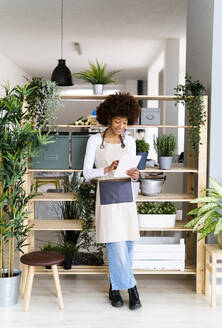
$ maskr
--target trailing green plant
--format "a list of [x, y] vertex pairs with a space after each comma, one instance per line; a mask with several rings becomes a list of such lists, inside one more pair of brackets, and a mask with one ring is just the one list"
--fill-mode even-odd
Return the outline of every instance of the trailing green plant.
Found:
[[136, 139], [136, 151], [137, 153], [144, 152], [149, 152], [150, 145], [143, 139]]
[[60, 97], [60, 92], [59, 88], [56, 83], [48, 80], [45, 80], [39, 77], [33, 77], [30, 81], [29, 79], [28, 89], [32, 89], [33, 91], [27, 95], [26, 99], [29, 109], [27, 115], [27, 119], [31, 119], [38, 127], [43, 127], [47, 124], [56, 125], [58, 117], [57, 116], [57, 112], [58, 108], [62, 106], [62, 103]]
[[170, 202], [157, 203], [153, 202], [145, 202], [139, 205], [137, 210], [138, 212], [138, 214], [176, 214], [176, 208], [174, 204]]
[[122, 70], [114, 70], [110, 72], [106, 73], [106, 70], [107, 64], [100, 64], [96, 58], [96, 64], [93, 63], [89, 61], [89, 63], [90, 69], [76, 73], [73, 73], [72, 75], [79, 79], [85, 80], [86, 81], [92, 84], [108, 84], [115, 83], [117, 82], [111, 78], [117, 73], [121, 71]]
[[200, 130], [201, 124], [204, 124], [206, 120], [206, 114], [203, 101], [203, 95], [206, 90], [204, 86], [199, 80], [193, 81], [191, 75], [186, 74], [185, 79], [185, 85], [179, 84], [175, 89], [174, 87], [175, 92], [175, 96], [177, 97], [176, 105], [181, 102], [185, 107], [187, 115], [188, 125], [192, 127], [187, 130], [187, 135], [190, 147], [194, 151], [196, 151], [199, 144], [201, 144], [200, 135]]
[[[36, 195], [31, 188], [31, 192], [28, 196], [23, 186], [24, 178], [28, 167], [29, 159], [37, 155], [40, 145], [49, 143], [49, 139], [47, 134], [42, 137], [40, 129], [35, 128], [34, 123], [26, 120], [28, 108], [24, 108], [24, 101], [34, 90], [27, 84], [23, 87], [18, 86], [10, 90], [9, 84], [5, 86], [5, 97], [0, 99], [0, 277], [5, 276], [5, 269], [8, 268], [8, 272], [7, 276], [13, 276], [15, 251], [16, 249], [22, 252], [25, 245], [28, 234], [31, 228], [26, 222], [29, 213], [27, 210], [28, 201]], [[6, 264], [6, 250], [7, 246], [8, 260], [8, 264]]]
[[154, 147], [159, 157], [160, 156], [173, 156], [176, 146], [176, 138], [174, 134], [171, 134], [167, 135], [162, 135], [155, 138], [154, 136]]
[[208, 192], [208, 196], [197, 198], [189, 203], [196, 204], [200, 206], [186, 213], [195, 217], [184, 226], [187, 228], [193, 227], [193, 231], [201, 234], [198, 241], [204, 238], [209, 234], [214, 231], [214, 236], [217, 236], [222, 230], [222, 216], [221, 212], [222, 208], [222, 185], [212, 178], [209, 179], [213, 187], [204, 190]]

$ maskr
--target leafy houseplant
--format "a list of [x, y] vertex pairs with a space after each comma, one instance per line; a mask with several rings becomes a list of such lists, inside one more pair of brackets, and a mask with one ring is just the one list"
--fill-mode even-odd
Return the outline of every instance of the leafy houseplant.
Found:
[[193, 231], [200, 233], [200, 237], [199, 237], [198, 241], [204, 238], [213, 231], [214, 235], [218, 237], [218, 242], [221, 249], [222, 247], [222, 212], [221, 214], [222, 206], [222, 185], [215, 180], [210, 177], [210, 180], [212, 187], [204, 190], [208, 191], [208, 195], [204, 197], [201, 197], [191, 201], [191, 203], [196, 204], [200, 204], [199, 207], [194, 209], [186, 214], [196, 216], [185, 225], [186, 229], [187, 228], [193, 227]]
[[58, 86], [53, 82], [37, 77], [33, 77], [29, 82], [28, 86], [28, 90], [32, 88], [32, 92], [27, 95], [26, 100], [28, 104], [29, 109], [26, 116], [26, 119], [30, 119], [39, 127], [43, 127], [47, 124], [51, 124], [55, 125], [57, 120], [57, 110], [59, 106], [63, 106], [60, 97], [60, 91]]
[[142, 157], [138, 165], [138, 169], [141, 170], [145, 169], [146, 165], [146, 162], [150, 146], [149, 145], [144, 139], [136, 139], [136, 153], [137, 155], [141, 155]]
[[[28, 215], [27, 207], [28, 201], [37, 194], [32, 192], [28, 196], [23, 188], [24, 176], [27, 170], [29, 159], [33, 157], [39, 152], [39, 145], [48, 143], [48, 135], [42, 136], [40, 129], [35, 128], [34, 123], [25, 120], [28, 114], [28, 108], [23, 106], [25, 98], [29, 97], [33, 90], [27, 83], [24, 87], [16, 87], [10, 90], [9, 86], [5, 86], [6, 97], [0, 99], [0, 280], [14, 277], [14, 266], [15, 250], [23, 251], [28, 234], [31, 228], [26, 222]], [[18, 300], [8, 300], [5, 305], [10, 305]], [[10, 295], [3, 295], [1, 290], [1, 301], [5, 296], [7, 300]]]
[[174, 204], [170, 202], [157, 203], [153, 202], [147, 202], [140, 204], [138, 207], [138, 215], [140, 226], [140, 227], [145, 228], [166, 228], [173, 227], [175, 226], [176, 212], [176, 208]]
[[158, 155], [160, 169], [170, 169], [172, 164], [172, 157], [176, 147], [176, 139], [175, 135], [171, 134], [167, 135], [162, 135], [156, 138], [154, 138], [154, 147]]
[[[44, 247], [44, 250], [48, 250], [52, 249], [61, 253], [64, 254], [65, 260], [77, 262], [84, 264], [87, 262], [87, 257], [95, 257], [95, 264], [102, 264], [103, 260], [102, 245], [96, 244], [94, 240], [95, 232], [92, 230], [94, 221], [95, 209], [95, 185], [91, 183], [87, 183], [79, 178], [77, 174], [73, 174], [71, 181], [66, 181], [64, 184], [64, 192], [74, 192], [77, 199], [75, 202], [61, 202], [60, 207], [62, 211], [62, 217], [65, 219], [71, 219], [80, 220], [82, 224], [82, 231], [61, 231], [58, 236], [60, 241], [60, 243], [56, 245], [49, 244]], [[95, 249], [95, 254], [90, 254], [90, 246]], [[81, 253], [80, 250], [87, 250], [89, 253]]]
[[192, 127], [187, 131], [187, 135], [189, 142], [190, 146], [193, 151], [197, 150], [197, 146], [201, 143], [200, 136], [200, 125], [205, 123], [206, 117], [206, 113], [204, 109], [203, 99], [203, 95], [206, 90], [203, 84], [199, 80], [193, 81], [191, 76], [188, 73], [185, 77], [185, 85], [179, 84], [175, 89], [174, 87], [175, 92], [175, 96], [177, 97], [176, 105], [180, 102], [185, 105], [187, 116], [188, 124]]
[[[73, 74], [76, 78], [81, 79], [90, 83], [93, 85], [94, 94], [102, 94], [103, 92], [103, 85], [108, 84], [114, 83], [117, 81], [113, 80], [113, 76], [117, 73], [121, 71], [119, 70], [114, 70], [106, 74], [106, 70], [107, 64], [100, 64], [96, 58], [96, 64], [93, 63], [89, 61], [89, 63], [90, 69], [76, 73]], [[96, 85], [102, 85], [102, 87], [96, 91]]]

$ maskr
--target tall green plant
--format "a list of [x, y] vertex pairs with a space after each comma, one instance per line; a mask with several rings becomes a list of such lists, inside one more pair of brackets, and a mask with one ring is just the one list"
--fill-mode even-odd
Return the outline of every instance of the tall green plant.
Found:
[[[33, 198], [36, 194], [32, 191], [28, 196], [23, 188], [24, 180], [24, 176], [27, 170], [29, 159], [33, 157], [38, 153], [40, 145], [48, 143], [48, 134], [42, 136], [40, 129], [35, 128], [33, 121], [27, 121], [28, 107], [24, 106], [25, 100], [34, 90], [27, 84], [23, 87], [17, 86], [11, 90], [7, 84], [5, 87], [5, 97], [0, 99], [0, 241], [1, 245], [0, 256], [0, 275], [4, 276], [5, 269], [8, 268], [8, 276], [13, 276], [15, 249], [21, 251], [25, 244], [30, 228], [25, 222], [28, 217], [27, 205], [29, 200]], [[8, 264], [7, 266], [5, 257], [6, 251], [6, 246], [8, 246]]]
[[160, 156], [173, 156], [176, 146], [176, 139], [175, 135], [171, 134], [167, 135], [162, 135], [156, 138], [154, 136], [154, 147], [159, 157]]
[[76, 73], [73, 73], [73, 77], [74, 75], [76, 78], [84, 80], [92, 84], [109, 84], [117, 82], [111, 78], [117, 73], [121, 71], [122, 70], [114, 70], [108, 73], [106, 73], [106, 70], [107, 64], [100, 64], [96, 58], [96, 64], [93, 63], [89, 61], [89, 63], [90, 69]]
[[199, 80], [193, 81], [191, 75], [187, 74], [185, 77], [185, 85], [179, 84], [175, 89], [174, 87], [175, 92], [175, 96], [177, 97], [176, 105], [181, 102], [185, 107], [186, 110], [188, 123], [191, 128], [187, 130], [187, 135], [190, 147], [194, 151], [196, 151], [198, 146], [201, 142], [200, 137], [200, 130], [201, 124], [204, 124], [206, 117], [206, 113], [204, 108], [203, 99], [203, 95], [206, 90], [203, 84]]

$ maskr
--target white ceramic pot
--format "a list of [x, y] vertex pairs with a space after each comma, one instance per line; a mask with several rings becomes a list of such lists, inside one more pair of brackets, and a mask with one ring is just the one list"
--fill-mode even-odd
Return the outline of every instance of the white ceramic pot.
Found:
[[176, 214], [138, 214], [139, 222], [139, 226], [142, 228], [171, 228], [175, 227]]

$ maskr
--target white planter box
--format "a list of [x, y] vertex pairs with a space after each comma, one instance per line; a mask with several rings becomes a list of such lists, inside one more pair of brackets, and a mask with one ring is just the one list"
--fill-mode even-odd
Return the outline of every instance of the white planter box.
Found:
[[184, 271], [185, 263], [185, 248], [184, 239], [179, 240], [173, 237], [141, 237], [139, 241], [135, 245], [134, 258], [133, 265], [133, 269], [163, 270], [179, 270]]
[[143, 228], [171, 228], [175, 227], [176, 214], [138, 214], [139, 224], [140, 227]]

